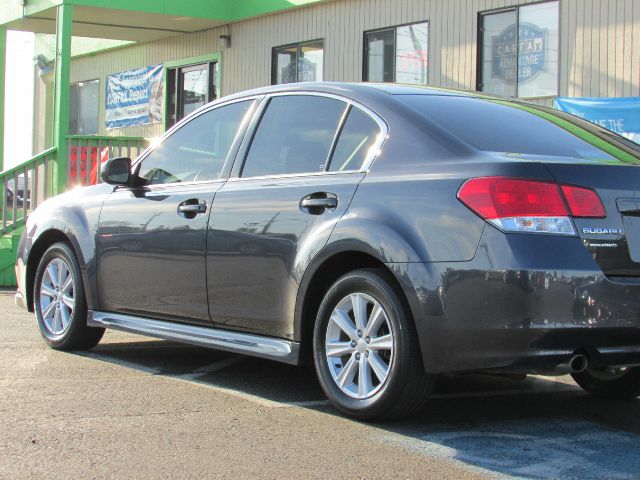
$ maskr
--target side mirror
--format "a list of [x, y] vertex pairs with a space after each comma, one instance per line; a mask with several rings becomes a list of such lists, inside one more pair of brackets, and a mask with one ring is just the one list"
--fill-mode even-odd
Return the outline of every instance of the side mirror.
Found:
[[131, 184], [131, 159], [127, 157], [116, 157], [108, 160], [102, 167], [101, 174], [101, 178], [103, 182], [112, 185], [122, 185], [127, 186]]

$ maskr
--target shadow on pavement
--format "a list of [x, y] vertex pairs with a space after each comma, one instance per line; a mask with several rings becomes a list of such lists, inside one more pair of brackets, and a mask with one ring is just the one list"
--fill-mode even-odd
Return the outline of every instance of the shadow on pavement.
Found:
[[[393, 445], [424, 455], [462, 462], [466, 466], [499, 477], [549, 478], [640, 478], [640, 401], [619, 402], [605, 401], [588, 396], [570, 382], [534, 377], [519, 381], [503, 377], [478, 374], [441, 377], [431, 399], [420, 414], [407, 421], [370, 424], [367, 431], [373, 442]], [[312, 369], [281, 364], [271, 361], [236, 355], [164, 341], [149, 341], [103, 344], [81, 355], [158, 375], [176, 378], [281, 404], [311, 408], [330, 415], [339, 415], [326, 401]]]

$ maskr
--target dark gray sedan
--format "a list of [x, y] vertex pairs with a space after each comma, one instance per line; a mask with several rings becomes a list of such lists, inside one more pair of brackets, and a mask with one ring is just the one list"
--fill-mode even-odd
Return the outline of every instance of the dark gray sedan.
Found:
[[29, 219], [17, 258], [18, 302], [35, 312], [43, 338], [51, 347], [63, 350], [90, 348], [98, 343], [106, 327], [292, 363], [313, 362], [325, 393], [339, 410], [360, 419], [394, 418], [411, 414], [424, 404], [438, 374], [480, 370], [501, 373], [570, 373], [585, 390], [604, 397], [627, 398], [640, 395], [640, 168], [640, 148], [632, 142], [566, 114], [530, 104], [448, 90], [387, 85], [321, 83], [271, 87], [223, 98], [191, 114], [137, 159], [112, 158], [102, 171], [104, 183], [64, 194], [43, 203]]

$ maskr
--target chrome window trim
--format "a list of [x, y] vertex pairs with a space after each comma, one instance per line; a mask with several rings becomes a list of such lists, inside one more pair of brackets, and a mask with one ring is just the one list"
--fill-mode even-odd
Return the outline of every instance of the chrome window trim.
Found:
[[[344, 102], [349, 108], [358, 108], [374, 120], [380, 129], [377, 140], [371, 148], [367, 157], [359, 169], [331, 172], [327, 170], [330, 164], [328, 161], [325, 165], [325, 169], [321, 171], [284, 174], [267, 175], [248, 177], [230, 177], [228, 181], [236, 181], [258, 179], [272, 179], [294, 177], [359, 173], [367, 173], [380, 152], [389, 135], [389, 128], [387, 123], [379, 115], [369, 108], [358, 102], [342, 96], [330, 93], [313, 91], [286, 91], [282, 92], [266, 93], [263, 100], [267, 101], [274, 97], [291, 96], [312, 96], [329, 98]], [[249, 145], [242, 161], [243, 168], [252, 145]], [[261, 123], [257, 123], [255, 130], [251, 132], [254, 136]], [[266, 107], [268, 110], [268, 103]]]
[[[198, 187], [203, 187], [207, 185], [223, 184], [228, 180], [225, 178], [218, 178], [218, 179], [184, 182], [162, 183], [146, 185], [134, 188], [143, 189], [147, 192], [161, 192], [165, 190], [182, 189], [182, 188], [187, 189], [192, 188], [197, 191]], [[131, 187], [123, 186], [116, 186], [116, 191], [131, 190]]]
[[344, 171], [333, 171], [335, 172], [327, 171], [309, 172], [286, 174], [281, 174], [267, 175], [248, 177], [231, 177], [226, 181], [230, 183], [235, 183], [244, 181], [276, 179], [289, 178], [311, 177], [320, 176], [324, 176], [331, 175], [329, 176], [353, 174], [365, 174], [366, 172], [362, 170], [346, 170]]
[[[132, 165], [132, 170], [135, 170], [144, 159], [177, 130], [186, 126], [192, 120], [199, 116], [219, 108], [244, 101], [255, 101], [263, 98], [264, 94], [259, 94], [225, 101], [215, 102], [205, 105], [201, 107], [182, 119], [162, 134], [154, 144], [148, 147], [137, 157]], [[248, 115], [243, 120], [241, 126], [252, 119], [252, 115]], [[232, 144], [237, 140], [238, 133], [243, 129], [239, 128]], [[191, 183], [207, 183], [206, 180], [201, 182], [188, 182]]]

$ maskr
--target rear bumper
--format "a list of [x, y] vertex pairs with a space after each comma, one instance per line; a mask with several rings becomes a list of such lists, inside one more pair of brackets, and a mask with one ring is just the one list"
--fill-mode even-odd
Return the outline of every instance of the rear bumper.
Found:
[[505, 235], [492, 228], [486, 228], [475, 259], [469, 262], [389, 264], [405, 290], [415, 319], [426, 371], [434, 373], [492, 369], [515, 371], [542, 371], [556, 368], [565, 362], [578, 350], [587, 352], [591, 362], [606, 365], [640, 364], [640, 280], [610, 280], [604, 275], [578, 238], [537, 235]]

